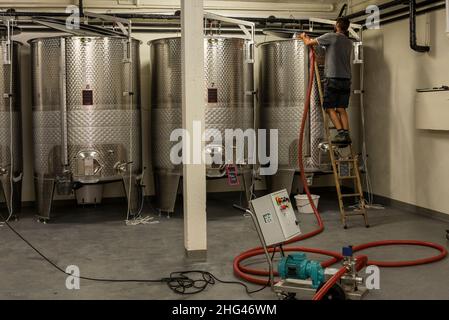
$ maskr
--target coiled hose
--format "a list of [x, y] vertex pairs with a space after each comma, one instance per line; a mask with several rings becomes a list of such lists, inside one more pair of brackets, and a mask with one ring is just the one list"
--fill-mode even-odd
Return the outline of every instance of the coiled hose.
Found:
[[[447, 253], [446, 248], [436, 243], [414, 240], [384, 240], [357, 245], [353, 247], [353, 252], [358, 252], [370, 248], [383, 246], [400, 245], [406, 245], [430, 247], [440, 252], [437, 255], [427, 258], [405, 261], [381, 261], [369, 260], [367, 256], [362, 255], [356, 257], [357, 261], [357, 271], [368, 265], [375, 265], [379, 267], [401, 267], [421, 265], [436, 262], [446, 257]], [[314, 69], [315, 65], [315, 54], [312, 47], [310, 50], [310, 72], [306, 98], [299, 136], [298, 149], [299, 154], [298, 161], [301, 179], [310, 204], [312, 208], [318, 224], [318, 228], [310, 232], [294, 238], [284, 243], [286, 245], [298, 242], [315, 236], [324, 231], [324, 225], [319, 212], [312, 199], [305, 174], [304, 170], [303, 155], [303, 147], [304, 133], [308, 114], [310, 109], [311, 95], [315, 77]], [[249, 258], [265, 254], [262, 246], [245, 251], [234, 258], [233, 265], [234, 272], [236, 276], [248, 282], [261, 285], [266, 285], [267, 280], [260, 277], [269, 277], [269, 271], [246, 267], [241, 264]], [[333, 251], [295, 246], [296, 247], [284, 247], [283, 252], [305, 252], [319, 254], [332, 257], [321, 264], [324, 269], [342, 260], [343, 256], [339, 253]], [[336, 284], [347, 271], [346, 267], [342, 267], [338, 272], [327, 281], [317, 292], [314, 296], [312, 300], [321, 300], [332, 286]], [[280, 249], [271, 247], [267, 249], [271, 253]], [[278, 276], [278, 272], [274, 272], [274, 276]]]

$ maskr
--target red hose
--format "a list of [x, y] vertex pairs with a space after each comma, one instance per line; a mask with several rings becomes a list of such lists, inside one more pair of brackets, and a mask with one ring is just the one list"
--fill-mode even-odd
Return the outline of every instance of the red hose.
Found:
[[358, 245], [353, 247], [353, 251], [355, 252], [370, 248], [382, 246], [401, 245], [408, 245], [428, 247], [433, 248], [439, 251], [440, 253], [432, 257], [413, 260], [392, 262], [388, 261], [384, 261], [368, 260], [367, 265], [375, 265], [381, 267], [399, 267], [414, 266], [418, 265], [427, 264], [439, 261], [446, 257], [447, 253], [447, 249], [441, 245], [435, 243], [423, 241], [413, 240], [384, 240]]
[[336, 273], [327, 281], [325, 283], [317, 292], [313, 297], [312, 300], [316, 301], [317, 300], [321, 300], [325, 295], [340, 279], [347, 271], [346, 267], [343, 267]]
[[[356, 252], [375, 247], [393, 245], [409, 245], [429, 247], [438, 250], [439, 254], [429, 258], [405, 261], [397, 261], [393, 262], [385, 261], [376, 261], [368, 260], [367, 256], [358, 256], [356, 268], [358, 271], [367, 265], [375, 265], [381, 267], [402, 267], [426, 264], [439, 261], [446, 257], [447, 251], [445, 247], [431, 242], [412, 240], [384, 240], [358, 245], [353, 247], [353, 251]], [[318, 229], [286, 241], [284, 244], [289, 244], [310, 238], [320, 233], [325, 229], [320, 214], [315, 205], [310, 192], [305, 175], [303, 159], [303, 143], [305, 127], [308, 113], [310, 109], [311, 95], [315, 74], [314, 70], [315, 64], [315, 56], [313, 48], [310, 49], [310, 73], [306, 99], [305, 101], [298, 146], [298, 161], [300, 172], [302, 182], [310, 204], [312, 208], [318, 224]], [[243, 261], [256, 256], [263, 255], [264, 251], [262, 247], [258, 247], [244, 252], [234, 258], [233, 267], [235, 275], [242, 279], [255, 284], [264, 285], [267, 283], [266, 278], [259, 278], [269, 276], [269, 272], [265, 270], [253, 269], [241, 265]], [[320, 254], [332, 257], [332, 258], [321, 263], [323, 268], [329, 267], [343, 258], [340, 253], [321, 249], [300, 247], [285, 247], [283, 250], [287, 252], [306, 252]], [[312, 300], [321, 300], [332, 286], [336, 284], [347, 270], [344, 266], [332, 277], [331, 277], [315, 295]], [[270, 253], [280, 250], [273, 248], [269, 248]], [[277, 277], [277, 272], [274, 273]]]

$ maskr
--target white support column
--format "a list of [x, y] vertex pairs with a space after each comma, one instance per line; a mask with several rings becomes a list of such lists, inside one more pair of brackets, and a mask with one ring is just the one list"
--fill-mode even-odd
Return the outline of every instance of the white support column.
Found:
[[202, 259], [206, 258], [207, 246], [206, 196], [206, 169], [202, 160], [200, 164], [193, 162], [203, 157], [196, 154], [199, 149], [204, 151], [204, 143], [202, 139], [202, 131], [199, 137], [194, 136], [194, 123], [200, 123], [203, 132], [205, 125], [204, 78], [204, 48], [203, 25], [203, 0], [181, 0], [182, 53], [182, 110], [183, 126], [190, 135], [190, 143], [184, 144], [186, 155], [190, 155], [189, 160], [191, 164], [184, 164], [183, 171], [184, 222], [184, 241], [187, 257]]

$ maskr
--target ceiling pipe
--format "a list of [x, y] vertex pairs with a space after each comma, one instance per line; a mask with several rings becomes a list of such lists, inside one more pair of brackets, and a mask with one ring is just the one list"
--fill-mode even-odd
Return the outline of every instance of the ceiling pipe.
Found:
[[[167, 20], [178, 20], [180, 19], [179, 15], [160, 14], [122, 13], [103, 13], [111, 16], [118, 17], [126, 19], [130, 19]], [[251, 22], [262, 23], [291, 23], [308, 22], [308, 19], [277, 18], [272, 16], [266, 18], [246, 17], [239, 17], [239, 19]], [[69, 14], [62, 12], [43, 12], [39, 11], [37, 12], [25, 11], [19, 12], [17, 11], [12, 13], [9, 15], [17, 17], [68, 17]]]
[[[335, 4], [331, 3], [319, 3], [318, 1], [306, 3], [300, 1], [287, 3], [274, 0], [271, 2], [263, 0], [259, 1], [233, 1], [231, 7], [228, 0], [205, 0], [205, 11], [246, 12], [283, 12], [290, 15], [293, 11], [297, 14], [312, 13], [317, 13], [321, 12], [331, 14], [335, 11]], [[121, 0], [107, 1], [103, 0], [101, 1], [85, 1], [85, 11], [91, 11], [96, 10], [100, 11], [113, 10], [119, 12], [139, 10], [141, 12], [159, 12], [180, 10], [179, 0], [153, 0], [141, 1], [137, 5], [135, 0]], [[68, 5], [63, 2], [79, 3], [76, 1], [60, 1], [50, 0], [33, 3], [13, 0], [3, 1], [0, 2], [0, 8], [12, 6], [19, 10], [32, 10], [38, 8], [44, 10], [63, 9]]]
[[[291, 28], [296, 28], [299, 30], [308, 30], [309, 26], [309, 19], [277, 18], [273, 16], [266, 17], [268, 18], [250, 17], [240, 17], [239, 19], [255, 23], [258, 29], [264, 29], [268, 27]], [[147, 23], [151, 24], [150, 20], [157, 21], [153, 23], [156, 25], [163, 23], [175, 25], [179, 25], [179, 14], [158, 14], [128, 13], [105, 13], [114, 17], [118, 17], [128, 19], [147, 20]], [[15, 11], [10, 14], [16, 17], [27, 18], [64, 18], [70, 15], [63, 12], [44, 12], [40, 11], [34, 12], [29, 11], [21, 12]], [[314, 26], [327, 31], [327, 26], [322, 26], [318, 22]], [[136, 21], [133, 24], [137, 26], [142, 22]], [[223, 29], [227, 26], [223, 23], [222, 27]], [[18, 20], [20, 25], [21, 19]]]
[[[381, 20], [392, 17], [397, 16], [401, 14], [407, 13], [407, 17], [408, 17], [409, 11], [409, 6], [404, 6], [404, 7], [390, 11], [383, 13], [380, 14], [380, 18]], [[445, 1], [443, 0], [426, 0], [416, 4], [416, 9], [420, 9], [434, 4], [442, 3]], [[363, 25], [365, 24], [365, 20], [361, 19], [362, 20], [356, 20], [355, 24], [359, 24]]]
[[79, 0], [79, 13], [80, 17], [84, 17], [84, 7], [83, 0]]
[[[380, 21], [380, 25], [385, 25], [396, 22], [404, 20], [409, 19], [409, 14], [407, 11], [407, 14], [405, 14], [388, 19]], [[416, 14], [418, 16], [427, 13], [445, 8], [445, 4], [441, 4], [439, 5], [438, 5], [430, 7], [417, 11]], [[366, 29], [366, 27], [363, 28]]]
[[344, 3], [340, 10], [338, 17], [343, 17], [345, 15], [346, 17], [348, 6], [346, 2], [345, 5]]
[[429, 52], [431, 47], [427, 46], [422, 46], [417, 44], [416, 27], [416, 0], [409, 0], [409, 5], [410, 11], [409, 15], [410, 17], [409, 21], [410, 29], [410, 46], [414, 51], [421, 52]]
[[[395, 0], [393, 1], [378, 5], [379, 10], [382, 10], [391, 8], [398, 5], [402, 5], [404, 4], [404, 0]], [[364, 10], [347, 15], [346, 17], [349, 19], [353, 19], [358, 18], [363, 16], [367, 16], [369, 14]]]

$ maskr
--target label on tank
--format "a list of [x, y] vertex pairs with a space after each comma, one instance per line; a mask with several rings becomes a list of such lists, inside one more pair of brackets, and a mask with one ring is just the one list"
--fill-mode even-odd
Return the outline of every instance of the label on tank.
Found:
[[226, 171], [228, 179], [228, 184], [231, 186], [238, 185], [240, 184], [238, 176], [237, 167], [234, 165], [229, 165], [226, 167]]
[[90, 89], [86, 89], [82, 91], [82, 105], [84, 106], [93, 105], [93, 91]]
[[216, 88], [208, 88], [208, 103], [218, 103], [218, 89]]

